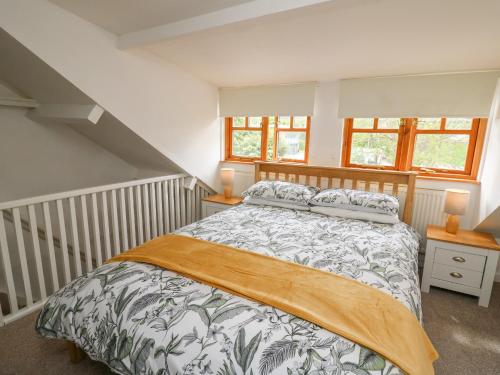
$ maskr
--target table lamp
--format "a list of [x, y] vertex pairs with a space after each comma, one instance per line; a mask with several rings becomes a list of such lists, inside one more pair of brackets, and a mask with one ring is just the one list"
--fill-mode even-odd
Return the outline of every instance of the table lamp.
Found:
[[236, 171], [232, 168], [221, 168], [220, 171], [220, 176], [222, 185], [224, 189], [224, 195], [226, 199], [227, 199], [231, 198], [232, 194], [234, 176]]
[[457, 233], [459, 226], [459, 215], [464, 215], [468, 205], [469, 201], [470, 192], [466, 190], [450, 189], [445, 189], [445, 199], [444, 212], [448, 214], [446, 225], [446, 230], [448, 233], [455, 234]]

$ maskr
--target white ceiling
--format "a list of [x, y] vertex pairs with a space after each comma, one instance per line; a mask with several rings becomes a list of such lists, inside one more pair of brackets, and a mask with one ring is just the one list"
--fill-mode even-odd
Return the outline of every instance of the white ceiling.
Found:
[[118, 35], [177, 21], [197, 16], [250, 1], [251, 0], [48, 0], [61, 7], [109, 31]]
[[[142, 47], [219, 86], [235, 86], [325, 80], [359, 77], [494, 69], [500, 68], [500, 0], [333, 0], [326, 3], [257, 18], [189, 34]], [[210, 11], [237, 4], [242, 1], [158, 1], [148, 0], [147, 12], [131, 0], [120, 1], [124, 6], [116, 6], [118, 1], [51, 0], [89, 20], [117, 33], [133, 31], [140, 27], [149, 27], [158, 22], [168, 22], [202, 14], [201, 4], [209, 3], [214, 6]], [[177, 9], [176, 15], [159, 14], [168, 4]]]

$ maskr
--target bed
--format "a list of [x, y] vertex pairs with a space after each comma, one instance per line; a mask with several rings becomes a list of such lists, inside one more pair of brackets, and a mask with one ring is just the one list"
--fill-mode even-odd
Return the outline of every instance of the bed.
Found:
[[[123, 262], [105, 264], [94, 271], [75, 280], [52, 296], [41, 311], [36, 324], [37, 331], [44, 337], [69, 340], [84, 350], [92, 359], [104, 362], [115, 372], [121, 374], [358, 374], [403, 374], [395, 365], [370, 350], [310, 323], [272, 307], [242, 298], [197, 282], [164, 269], [143, 263]], [[421, 321], [421, 309], [417, 257], [420, 237], [406, 222], [390, 225], [326, 216], [306, 211], [243, 204], [182, 228], [176, 233], [252, 251], [335, 273], [356, 280], [387, 293], [399, 301]], [[256, 163], [256, 180], [263, 178], [285, 179], [330, 186], [351, 179], [351, 185], [357, 187], [362, 181], [365, 189], [374, 186], [381, 191], [388, 182], [396, 193], [404, 184], [406, 193], [403, 221], [410, 221], [415, 176], [410, 173]]]

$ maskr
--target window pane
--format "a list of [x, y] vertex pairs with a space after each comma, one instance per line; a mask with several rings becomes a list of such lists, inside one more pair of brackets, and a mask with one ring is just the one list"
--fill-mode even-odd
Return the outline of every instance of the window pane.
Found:
[[232, 152], [233, 156], [254, 157], [261, 157], [261, 131], [251, 131], [233, 130], [232, 148]]
[[305, 160], [305, 146], [306, 134], [303, 132], [289, 132], [283, 131], [279, 133], [279, 140], [278, 144], [277, 153], [278, 159], [283, 159]]
[[350, 161], [354, 164], [374, 165], [387, 166], [395, 166], [398, 134], [390, 133], [353, 133], [352, 137], [351, 156]]
[[414, 151], [413, 162], [413, 166], [457, 170], [464, 170], [466, 159], [469, 140], [469, 135], [458, 134], [417, 134]]
[[400, 118], [379, 118], [378, 123], [378, 128], [381, 129], [399, 129], [400, 123]]
[[441, 118], [419, 118], [417, 121], [417, 129], [426, 130], [439, 130], [441, 125]]
[[245, 117], [233, 117], [233, 127], [245, 127]]
[[288, 117], [280, 116], [278, 119], [278, 127], [281, 128], [290, 128], [290, 117]]
[[446, 120], [445, 129], [469, 130], [471, 129], [472, 125], [472, 119], [468, 118], [447, 118]]
[[356, 118], [354, 119], [353, 120], [353, 128], [361, 129], [362, 128], [366, 128], [370, 129], [373, 128], [374, 123], [374, 119], [372, 118]]
[[305, 129], [307, 126], [307, 116], [296, 116], [294, 117], [293, 118], [293, 128], [301, 128]]
[[262, 117], [249, 117], [249, 127], [254, 128], [261, 128], [262, 121]]
[[274, 117], [269, 117], [268, 128], [268, 133], [267, 152], [266, 159], [269, 160], [273, 160], [273, 153], [274, 139], [276, 122], [276, 118]]

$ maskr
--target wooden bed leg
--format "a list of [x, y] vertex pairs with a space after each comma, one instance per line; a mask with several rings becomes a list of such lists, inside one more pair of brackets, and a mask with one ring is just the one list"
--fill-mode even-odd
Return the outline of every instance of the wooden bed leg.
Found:
[[76, 344], [73, 343], [68, 341], [67, 346], [69, 351], [70, 361], [74, 364], [76, 364], [80, 362], [84, 359], [84, 354], [83, 350], [79, 348]]

